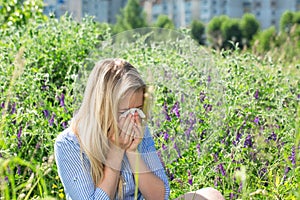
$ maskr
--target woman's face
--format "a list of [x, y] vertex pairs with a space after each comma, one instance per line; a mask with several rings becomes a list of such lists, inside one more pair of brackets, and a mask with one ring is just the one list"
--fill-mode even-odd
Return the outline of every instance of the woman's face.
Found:
[[[144, 95], [143, 90], [138, 90], [134, 92], [129, 92], [120, 102], [118, 110], [118, 118], [123, 113], [132, 108], [137, 108], [142, 109], [143, 107], [143, 97]], [[138, 115], [137, 111], [134, 115]]]

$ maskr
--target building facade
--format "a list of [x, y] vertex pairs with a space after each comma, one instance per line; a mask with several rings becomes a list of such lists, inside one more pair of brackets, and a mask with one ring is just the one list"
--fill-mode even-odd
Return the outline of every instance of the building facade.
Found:
[[87, 15], [94, 16], [96, 21], [103, 22], [111, 23], [115, 23], [118, 14], [120, 14], [120, 9], [126, 6], [127, 0], [44, 0], [45, 5], [44, 12], [45, 14], [49, 14], [50, 12], [54, 13], [57, 18], [61, 16], [66, 12], [70, 13], [76, 20], [80, 20]]
[[[300, 10], [300, 0], [140, 0], [141, 3], [147, 15], [148, 22], [152, 23], [156, 21], [159, 15], [163, 14], [172, 19], [176, 27], [188, 26], [194, 19], [200, 20], [205, 23], [207, 23], [215, 16], [226, 15], [232, 18], [241, 18], [246, 13], [252, 13], [260, 23], [262, 30], [273, 25], [278, 28], [281, 15], [287, 10], [294, 11]], [[120, 9], [126, 5], [127, 0], [45, 0], [45, 7], [44, 11], [47, 15], [50, 11], [54, 13], [57, 18], [67, 12], [71, 13], [75, 19], [80, 20], [86, 15], [93, 15], [98, 22], [116, 23], [116, 16], [120, 13]]]
[[300, 0], [159, 0], [152, 3], [152, 9], [151, 17], [152, 21], [156, 20], [159, 14], [164, 14], [169, 16], [173, 21], [176, 27], [185, 26], [189, 25], [193, 19], [197, 19], [207, 23], [215, 16], [226, 15], [232, 18], [240, 18], [246, 13], [252, 13], [257, 19], [260, 23], [262, 29], [268, 28], [273, 25], [278, 28], [281, 15], [287, 10], [294, 11], [300, 10]]

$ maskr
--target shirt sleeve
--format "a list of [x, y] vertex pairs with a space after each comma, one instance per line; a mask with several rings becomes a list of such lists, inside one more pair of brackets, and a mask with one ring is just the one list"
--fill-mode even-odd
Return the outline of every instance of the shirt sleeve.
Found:
[[65, 193], [68, 199], [69, 197], [74, 200], [80, 199], [95, 200], [109, 200], [109, 196], [100, 188], [96, 187], [95, 186], [90, 173], [89, 172], [89, 164], [88, 159], [81, 155], [80, 146], [70, 139], [66, 137], [58, 137], [55, 142], [54, 148], [55, 154], [55, 158], [59, 175], [61, 180], [64, 187]]
[[144, 161], [151, 171], [157, 176], [164, 182], [165, 190], [165, 198], [163, 199], [167, 200], [169, 199], [170, 189], [169, 182], [165, 172], [165, 170], [160, 159], [157, 154], [154, 141], [150, 133], [150, 131], [148, 127], [146, 127], [145, 132], [144, 138], [142, 142], [139, 146], [139, 151], [141, 154]]

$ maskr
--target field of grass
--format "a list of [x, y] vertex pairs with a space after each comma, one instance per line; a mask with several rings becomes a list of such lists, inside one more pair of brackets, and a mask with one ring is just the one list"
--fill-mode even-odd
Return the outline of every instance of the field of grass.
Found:
[[[111, 37], [109, 27], [104, 25], [100, 27], [88, 18], [79, 24], [65, 17], [60, 20], [50, 19], [42, 24], [35, 22], [21, 29], [10, 28], [0, 32], [0, 110], [1, 114], [0, 129], [0, 199], [65, 199], [63, 187], [59, 179], [53, 155], [53, 146], [56, 136], [67, 126], [80, 100], [84, 78], [78, 81], [78, 74], [86, 75], [94, 61], [107, 57], [123, 57], [139, 69], [146, 82], [154, 88], [151, 115], [148, 123], [154, 138], [156, 146], [170, 181], [172, 199], [186, 192], [210, 186], [221, 191], [227, 199], [300, 199], [300, 168], [299, 164], [300, 136], [300, 61], [287, 62], [276, 60], [276, 53], [271, 57], [257, 56], [239, 49], [219, 52], [198, 46], [182, 32], [153, 29], [154, 34], [150, 34], [149, 30], [137, 30]], [[285, 48], [277, 56], [283, 58]]]

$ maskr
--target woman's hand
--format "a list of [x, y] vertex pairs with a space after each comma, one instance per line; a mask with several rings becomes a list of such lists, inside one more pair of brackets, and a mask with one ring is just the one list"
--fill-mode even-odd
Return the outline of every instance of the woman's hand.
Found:
[[137, 112], [135, 112], [134, 116], [133, 114], [134, 123], [133, 128], [134, 132], [134, 136], [130, 146], [125, 150], [128, 152], [134, 152], [136, 151], [138, 146], [142, 140], [144, 135], [144, 131], [142, 125], [142, 121]]

